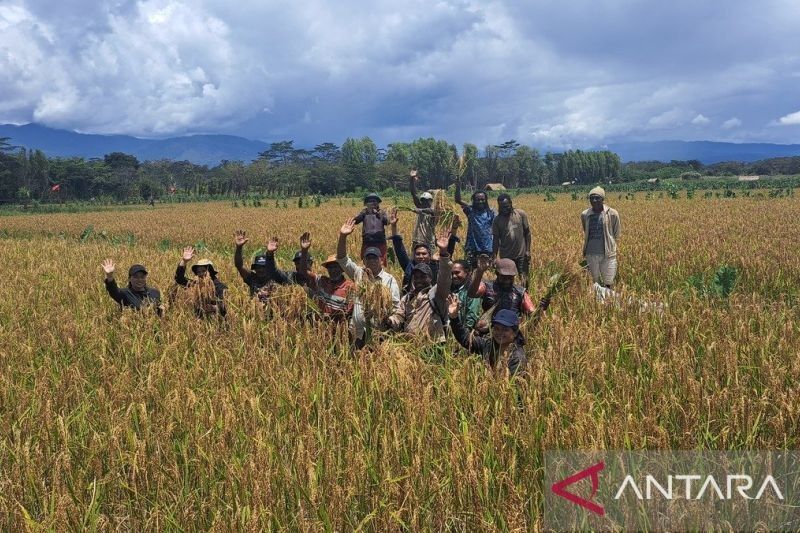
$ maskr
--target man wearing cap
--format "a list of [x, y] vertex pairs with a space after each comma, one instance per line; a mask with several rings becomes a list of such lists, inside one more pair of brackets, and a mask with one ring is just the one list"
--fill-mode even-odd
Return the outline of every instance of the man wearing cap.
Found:
[[186, 265], [194, 256], [194, 248], [190, 246], [184, 248], [183, 253], [175, 272], [175, 280], [176, 284], [188, 289], [196, 287], [210, 278], [214, 292], [214, 301], [203, 301], [195, 308], [195, 312], [198, 316], [203, 317], [215, 315], [223, 317], [226, 316], [227, 309], [224, 301], [224, 293], [228, 287], [217, 278], [217, 272], [212, 262], [207, 259], [202, 259], [190, 268], [197, 278], [190, 281], [186, 276]]
[[112, 259], [105, 259], [101, 265], [105, 275], [105, 287], [110, 297], [123, 308], [130, 308], [138, 310], [153, 306], [160, 317], [164, 311], [161, 302], [161, 294], [157, 289], [147, 286], [147, 277], [148, 273], [144, 266], [139, 264], [132, 265], [129, 270], [129, 276], [128, 287], [119, 290], [114, 276], [115, 264]]
[[235, 243], [234, 265], [245, 283], [248, 287], [251, 297], [256, 296], [262, 303], [266, 303], [276, 282], [275, 277], [275, 267], [273, 254], [278, 247], [278, 239], [273, 237], [267, 242], [267, 255], [259, 255], [254, 258], [250, 269], [244, 268], [243, 253], [243, 247], [249, 240], [243, 230], [237, 230], [234, 235]]
[[350, 319], [353, 311], [353, 302], [350, 294], [354, 287], [353, 281], [346, 279], [335, 254], [329, 256], [322, 264], [328, 272], [328, 276], [311, 276], [308, 285], [310, 295], [317, 304], [324, 316], [338, 322]]
[[363, 221], [361, 254], [363, 258], [366, 249], [370, 247], [378, 248], [381, 252], [381, 263], [386, 267], [387, 255], [387, 243], [385, 233], [385, 226], [389, 224], [388, 217], [385, 211], [380, 209], [381, 198], [375, 193], [370, 193], [365, 196], [364, 200], [365, 208], [358, 214], [354, 218], [356, 224], [361, 224]]
[[411, 170], [409, 177], [409, 182], [410, 190], [415, 207], [412, 211], [417, 215], [412, 236], [412, 246], [423, 245], [427, 246], [429, 252], [435, 249], [435, 230], [437, 219], [435, 211], [432, 207], [433, 201], [433, 197], [431, 193], [427, 191], [418, 196], [416, 187], [416, 183], [419, 178], [417, 170]]
[[[341, 226], [337, 247], [336, 259], [343, 270], [357, 285], [368, 283], [380, 283], [388, 290], [391, 296], [391, 303], [392, 309], [397, 306], [400, 300], [400, 289], [396, 279], [382, 268], [381, 251], [376, 247], [368, 247], [364, 250], [363, 257], [364, 267], [359, 266], [347, 256], [347, 237], [354, 231], [356, 223], [354, 218], [350, 218]], [[354, 302], [352, 320], [355, 347], [360, 348], [365, 345], [367, 328], [374, 326], [372, 319], [365, 316], [365, 311], [359, 298], [355, 297]]]
[[581, 222], [584, 235], [583, 255], [586, 260], [588, 269], [594, 282], [609, 288], [613, 287], [617, 269], [617, 242], [620, 236], [621, 228], [619, 215], [617, 211], [604, 204], [605, 193], [603, 188], [598, 186], [592, 189], [589, 194], [589, 200], [591, 207], [581, 212]]
[[450, 326], [457, 341], [470, 352], [481, 356], [492, 371], [512, 377], [524, 374], [527, 366], [527, 357], [525, 353], [525, 338], [519, 330], [519, 316], [511, 310], [505, 309], [498, 311], [491, 320], [491, 338], [485, 338], [478, 335], [472, 335], [469, 329], [465, 327], [459, 312], [460, 303], [457, 295], [451, 295], [448, 299], [448, 313], [450, 321]]
[[461, 183], [460, 179], [456, 181], [455, 202], [460, 205], [468, 221], [465, 249], [470, 268], [474, 269], [477, 265], [477, 257], [481, 255], [491, 255], [493, 251], [493, 236], [492, 229], [496, 214], [489, 206], [486, 193], [482, 191], [473, 191], [471, 206], [461, 199]]
[[490, 265], [489, 257], [481, 256], [478, 261], [478, 265], [473, 273], [470, 287], [467, 293], [469, 297], [477, 297], [482, 299], [482, 307], [485, 313], [494, 316], [502, 309], [513, 311], [516, 315], [533, 313], [535, 309], [529, 294], [525, 288], [513, 284], [518, 273], [516, 265], [511, 259], [498, 259], [495, 263], [496, 279], [491, 281], [482, 281], [483, 276]]
[[[391, 227], [393, 248], [398, 261], [404, 272], [401, 289], [401, 295], [408, 293], [411, 289], [413, 268], [419, 264], [428, 264], [431, 268], [433, 284], [437, 283], [438, 277], [438, 262], [432, 261], [432, 250], [426, 243], [414, 243], [412, 249], [414, 255], [413, 260], [409, 258], [401, 236], [398, 231], [397, 226], [399, 217], [397, 208], [393, 208], [389, 214], [389, 219]], [[458, 239], [456, 235], [457, 231], [460, 226], [460, 218], [456, 215], [451, 226], [450, 234], [447, 249], [448, 256], [452, 256], [455, 246]]]
[[412, 290], [403, 296], [395, 310], [386, 320], [383, 326], [393, 330], [422, 336], [435, 342], [445, 342], [445, 332], [444, 328], [447, 317], [447, 297], [450, 291], [450, 278], [451, 272], [450, 257], [447, 247], [450, 236], [449, 232], [444, 232], [437, 238], [436, 243], [439, 251], [438, 270], [442, 281], [433, 285], [433, 276], [431, 266], [427, 263], [418, 263], [413, 267], [412, 284]]
[[530, 264], [531, 244], [531, 234], [527, 216], [523, 210], [514, 208], [511, 198], [508, 194], [502, 193], [497, 199], [499, 211], [498, 216], [494, 218], [492, 225], [493, 241], [492, 258], [510, 259], [514, 262], [519, 273], [523, 286], [528, 287], [528, 273]]

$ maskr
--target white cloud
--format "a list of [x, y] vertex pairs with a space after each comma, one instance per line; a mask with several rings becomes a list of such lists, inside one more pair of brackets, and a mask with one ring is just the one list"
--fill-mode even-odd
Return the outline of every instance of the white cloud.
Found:
[[710, 119], [706, 117], [702, 114], [698, 114], [697, 116], [692, 119], [691, 123], [699, 126], [706, 125], [710, 123]]
[[736, 117], [732, 117], [724, 122], [722, 125], [722, 129], [729, 130], [734, 129], [739, 127], [742, 125], [742, 121]]
[[800, 125], [800, 111], [788, 114], [777, 120], [780, 125]]

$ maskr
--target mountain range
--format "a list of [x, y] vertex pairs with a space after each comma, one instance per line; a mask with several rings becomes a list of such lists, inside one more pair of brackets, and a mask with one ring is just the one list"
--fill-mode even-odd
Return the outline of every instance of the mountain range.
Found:
[[[0, 125], [0, 138], [7, 137], [11, 145], [41, 150], [50, 157], [69, 157], [100, 158], [111, 152], [122, 152], [136, 156], [141, 161], [165, 159], [180, 161], [187, 160], [196, 164], [217, 165], [223, 160], [237, 160], [248, 162], [258, 157], [258, 153], [270, 147], [268, 143], [229, 135], [196, 135], [158, 139], [143, 139], [131, 136], [86, 134], [51, 128], [36, 124], [18, 125]], [[645, 161], [698, 160], [706, 164], [724, 161], [741, 161], [748, 162], [777, 157], [800, 156], [800, 144], [736, 143], [705, 141], [664, 141], [612, 143], [602, 147], [618, 154], [623, 161]]]

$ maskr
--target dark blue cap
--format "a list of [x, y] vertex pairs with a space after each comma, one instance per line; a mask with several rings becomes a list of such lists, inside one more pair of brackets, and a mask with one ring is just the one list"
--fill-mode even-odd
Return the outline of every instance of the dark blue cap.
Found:
[[519, 326], [519, 319], [518, 315], [514, 311], [507, 309], [500, 309], [492, 319], [492, 323], [500, 324], [504, 326], [513, 328]]
[[267, 265], [267, 257], [263, 255], [259, 255], [254, 258], [252, 264], [252, 268], [259, 267], [266, 267]]
[[[294, 263], [295, 262], [298, 261], [302, 257], [302, 253], [301, 251], [297, 251], [293, 258]], [[308, 260], [313, 262], [313, 259], [311, 255], [308, 255]]]

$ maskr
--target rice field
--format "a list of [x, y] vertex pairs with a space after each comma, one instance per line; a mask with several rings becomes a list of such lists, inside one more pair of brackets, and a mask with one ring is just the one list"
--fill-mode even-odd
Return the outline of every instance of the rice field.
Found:
[[[246, 262], [272, 235], [280, 238], [279, 265], [288, 270], [302, 231], [311, 231], [316, 266], [334, 250], [341, 222], [361, 208], [335, 199], [316, 207], [234, 207], [230, 202], [168, 205], [138, 210], [0, 217], [0, 254], [6, 296], [0, 300], [0, 476], [0, 530], [75, 529], [149, 531], [174, 530], [536, 530], [542, 527], [543, 451], [557, 449], [797, 449], [800, 445], [800, 326], [798, 321], [800, 202], [793, 197], [761, 198], [626, 199], [611, 195], [607, 201], [622, 217], [618, 285], [626, 296], [664, 303], [664, 313], [641, 312], [637, 306], [596, 303], [586, 276], [556, 297], [538, 327], [525, 326], [530, 377], [517, 385], [493, 378], [480, 361], [467, 357], [451, 338], [447, 360], [431, 364], [416, 341], [399, 335], [369, 349], [351, 354], [344, 329], [327, 329], [302, 321], [304, 294], [286, 288], [269, 318], [251, 300], [233, 265], [233, 231], [247, 230]], [[169, 306], [163, 319], [147, 313], [120, 313], [103, 288], [102, 259], [115, 258], [121, 283], [130, 263], [143, 262], [150, 270], [149, 283], [167, 293], [184, 245], [213, 260], [228, 290], [228, 321], [199, 320], [182, 305]], [[514, 204], [528, 213], [533, 232], [532, 297], [542, 297], [551, 274], [576, 268], [582, 243], [579, 214], [587, 203], [559, 195], [553, 202], [534, 195], [515, 198]], [[735, 268], [739, 276], [729, 297], [698, 293], [686, 280], [709, 279], [723, 264]], [[409, 242], [414, 216], [401, 211], [400, 231]], [[353, 257], [361, 246], [359, 228], [348, 242]], [[400, 280], [399, 265], [388, 268]]]

